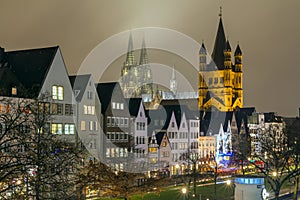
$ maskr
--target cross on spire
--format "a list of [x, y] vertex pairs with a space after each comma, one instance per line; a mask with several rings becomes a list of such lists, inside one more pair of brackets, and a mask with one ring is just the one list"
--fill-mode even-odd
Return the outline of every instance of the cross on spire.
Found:
[[222, 6], [220, 6], [220, 11], [219, 16], [222, 17]]

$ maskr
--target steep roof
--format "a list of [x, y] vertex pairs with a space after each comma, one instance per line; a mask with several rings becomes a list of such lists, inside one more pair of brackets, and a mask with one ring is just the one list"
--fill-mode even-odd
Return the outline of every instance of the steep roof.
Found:
[[126, 98], [126, 100], [129, 110], [130, 115], [133, 116], [137, 116], [138, 114], [138, 110], [139, 112], [140, 105], [142, 101], [142, 98]]
[[224, 56], [223, 52], [225, 48], [226, 44], [226, 39], [224, 30], [221, 16], [220, 18], [217, 33], [215, 41], [214, 48], [212, 54], [212, 59], [219, 70], [224, 69]]
[[[213, 134], [214, 134], [218, 133], [221, 123], [223, 126], [223, 130], [227, 132], [228, 125], [228, 121], [232, 122], [232, 117], [234, 113], [236, 120], [239, 132], [243, 121], [244, 123], [244, 127], [247, 127], [248, 121], [248, 116], [249, 116], [255, 111], [255, 107], [250, 107], [248, 108], [240, 108], [240, 109], [233, 112], [222, 112], [216, 109], [216, 110], [209, 112], [204, 112], [202, 113], [202, 117], [200, 123], [201, 123], [200, 127], [200, 131], [207, 135], [211, 132]], [[248, 131], [247, 128], [246, 131]]]
[[156, 133], [156, 136], [157, 144], [160, 146], [164, 136], [166, 133], [167, 132], [160, 132]]
[[226, 41], [225, 49], [223, 50], [231, 51], [231, 46], [229, 40]]
[[[169, 124], [173, 113], [175, 117], [177, 125], [180, 126], [180, 125], [182, 118], [184, 112], [187, 120], [200, 118], [200, 114], [198, 110], [199, 109], [194, 110], [189, 108], [188, 105], [180, 104], [181, 102], [177, 100], [169, 100], [167, 101], [162, 101], [157, 110], [149, 110], [150, 126], [149, 124], [148, 129], [150, 132], [154, 130], [167, 130]], [[164, 120], [164, 124], [155, 125], [153, 121], [155, 120]]]
[[235, 51], [234, 55], [242, 55], [242, 52], [240, 48], [239, 44], [238, 44]]
[[[0, 95], [5, 96], [11, 96], [11, 87], [15, 86], [19, 87], [17, 95], [18, 97], [22, 97], [33, 98], [39, 95], [40, 91], [54, 58], [59, 47], [55, 46], [53, 47], [43, 48], [23, 50], [12, 51], [6, 52], [1, 52], [3, 57], [0, 66], [0, 83], [1, 93]], [[9, 83], [5, 82], [8, 81]]]
[[84, 75], [79, 75], [69, 76], [69, 78], [72, 88], [75, 93], [75, 98], [77, 102], [79, 102], [81, 101], [87, 86], [89, 80], [91, 76], [91, 74], [88, 74]]
[[206, 46], [205, 48], [204, 42], [202, 42], [201, 47], [199, 51], [199, 53], [204, 54], [206, 55], [207, 51], [206, 50]]
[[109, 105], [112, 100], [112, 98], [121, 100], [125, 98], [124, 97], [120, 86], [118, 82], [109, 82], [105, 83], [100, 83], [96, 84], [96, 88], [101, 104], [101, 111], [103, 115], [106, 111]]

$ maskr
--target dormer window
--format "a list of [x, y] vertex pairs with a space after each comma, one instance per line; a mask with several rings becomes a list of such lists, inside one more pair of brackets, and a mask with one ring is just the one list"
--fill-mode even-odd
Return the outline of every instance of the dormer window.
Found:
[[87, 98], [89, 99], [93, 99], [93, 92], [92, 91], [88, 91], [87, 94]]
[[172, 129], [173, 128], [175, 127], [175, 123], [173, 121], [171, 124]]
[[12, 87], [11, 93], [13, 94], [11, 95], [17, 95], [17, 87]]
[[61, 86], [53, 85], [52, 88], [52, 99], [57, 100], [63, 100], [64, 96], [64, 90], [63, 86]]

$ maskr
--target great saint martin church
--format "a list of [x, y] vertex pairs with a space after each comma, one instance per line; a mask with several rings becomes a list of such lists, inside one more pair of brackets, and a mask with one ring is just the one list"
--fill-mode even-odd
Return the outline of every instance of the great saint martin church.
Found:
[[220, 17], [219, 24], [216, 37], [213, 51], [211, 56], [212, 60], [211, 62], [207, 63], [207, 52], [204, 43], [202, 43], [199, 53], [199, 64], [198, 103], [198, 108], [205, 111], [214, 108], [220, 111], [226, 112], [233, 111], [237, 108], [242, 108], [243, 104], [242, 69], [242, 53], [239, 44], [237, 44], [234, 54], [234, 64], [232, 58], [232, 51], [230, 43], [228, 39], [226, 39], [222, 21], [222, 13], [220, 13]]

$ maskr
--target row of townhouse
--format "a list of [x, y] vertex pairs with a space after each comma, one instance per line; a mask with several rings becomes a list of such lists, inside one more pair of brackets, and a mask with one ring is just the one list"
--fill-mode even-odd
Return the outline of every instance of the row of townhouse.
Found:
[[[148, 129], [149, 120], [148, 111], [145, 109], [141, 99], [125, 99], [118, 83], [95, 83], [91, 75], [83, 75], [69, 76], [59, 46], [54, 47], [12, 51], [5, 51], [1, 47], [0, 56], [0, 74], [1, 78], [0, 87], [0, 94], [2, 99], [0, 107], [3, 112], [7, 111], [4, 99], [16, 99], [20, 98], [33, 99], [39, 99], [43, 102], [43, 106], [48, 110], [52, 117], [49, 123], [49, 131], [53, 134], [59, 135], [61, 139], [67, 140], [77, 143], [82, 142], [93, 157], [97, 158], [113, 166], [116, 170], [133, 169], [136, 163], [144, 163], [146, 168], [149, 159], [146, 155], [148, 154], [148, 140], [150, 135]], [[187, 147], [187, 144], [175, 143], [172, 142], [174, 149], [182, 149], [182, 147]], [[184, 138], [187, 140], [186, 132]], [[167, 155], [171, 156], [171, 152]]]
[[[80, 144], [80, 138], [84, 138], [83, 143], [92, 151], [91, 155], [95, 157], [100, 154], [99, 150], [100, 144], [100, 133], [99, 135], [101, 116], [100, 114], [101, 110], [100, 103], [95, 95], [96, 93], [93, 80], [90, 75], [84, 76], [73, 77], [68, 74], [60, 49], [57, 45], [53, 47], [12, 51], [4, 51], [3, 47], [0, 50], [0, 89], [1, 103], [0, 101], [1, 112], [8, 112], [1, 108], [7, 107], [8, 101], [20, 99], [34, 100], [38, 100], [44, 111], [49, 112], [51, 118], [48, 123], [50, 132], [58, 136], [63, 140], [67, 140], [76, 144]], [[81, 137], [82, 133], [86, 137]]]
[[[157, 93], [152, 102], [143, 102], [141, 98], [125, 99], [118, 82], [104, 83], [95, 83], [91, 75], [83, 75], [69, 76], [60, 49], [55, 47], [5, 52], [2, 48], [0, 54], [0, 97], [36, 99], [47, 95], [44, 104], [53, 116], [49, 126], [51, 133], [59, 135], [63, 139], [67, 139], [77, 143], [81, 142], [89, 150], [90, 156], [96, 158], [117, 170], [123, 170], [135, 172], [162, 169], [175, 173], [179, 166], [189, 167], [189, 162], [185, 155], [196, 152], [202, 158], [213, 156], [217, 157], [216, 153], [221, 154], [226, 154], [225, 149], [229, 147], [229, 151], [233, 150], [230, 126], [233, 112], [218, 112], [214, 115], [210, 113], [200, 112], [197, 108], [197, 99], [180, 100], [162, 100]], [[211, 143], [209, 151], [203, 143], [205, 136], [209, 142], [212, 135], [217, 139]], [[4, 108], [5, 101], [0, 106]], [[238, 126], [242, 124], [239, 119]]]

